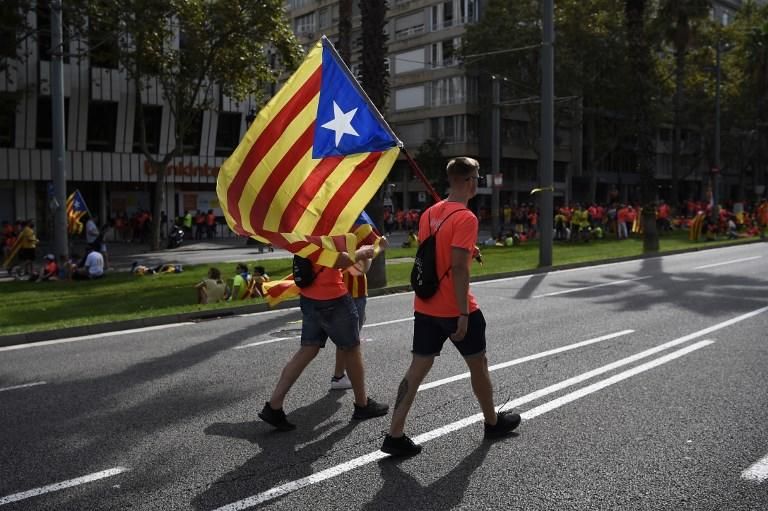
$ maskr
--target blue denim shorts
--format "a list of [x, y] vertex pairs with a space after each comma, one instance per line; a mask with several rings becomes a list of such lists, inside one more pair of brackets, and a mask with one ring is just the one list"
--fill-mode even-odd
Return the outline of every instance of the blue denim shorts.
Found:
[[300, 296], [300, 307], [303, 315], [301, 341], [301, 346], [315, 346], [324, 347], [328, 338], [340, 349], [350, 349], [359, 345], [359, 318], [356, 306], [350, 295], [347, 294], [341, 297], [330, 300], [317, 300], [308, 298], [304, 296]]
[[366, 319], [366, 313], [365, 315], [367, 301], [367, 297], [363, 296], [364, 297], [353, 298], [354, 303], [358, 314], [359, 326], [359, 330], [362, 330], [364, 324]]

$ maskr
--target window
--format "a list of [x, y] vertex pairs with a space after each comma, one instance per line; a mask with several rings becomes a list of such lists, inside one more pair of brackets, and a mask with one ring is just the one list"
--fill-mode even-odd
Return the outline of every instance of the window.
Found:
[[430, 10], [431, 24], [431, 31], [436, 31], [448, 28], [454, 25], [453, 20], [453, 1], [445, 1], [432, 6]]
[[86, 150], [90, 151], [109, 152], [114, 152], [115, 148], [115, 139], [117, 116], [117, 110], [118, 104], [115, 102], [90, 102], [88, 109], [87, 141]]
[[395, 109], [398, 111], [412, 108], [416, 108], [425, 106], [425, 88], [423, 85], [412, 87], [403, 88], [395, 90]]
[[202, 132], [203, 112], [199, 110], [192, 114], [192, 118], [190, 120], [190, 124], [186, 131], [182, 137], [183, 142], [182, 147], [183, 154], [196, 156], [199, 155], [201, 146]]
[[149, 153], [154, 154], [159, 153], [160, 137], [162, 118], [162, 106], [156, 105], [138, 105], [134, 124], [133, 145], [133, 152], [138, 153], [142, 153], [141, 142], [141, 132], [138, 112], [138, 108], [142, 108], [144, 119], [146, 142]]
[[242, 114], [238, 112], [232, 113], [223, 112], [218, 114], [218, 126], [216, 140], [215, 155], [228, 157], [234, 151], [238, 144], [240, 139], [240, 133]]
[[433, 68], [454, 65], [458, 63], [458, 61], [455, 48], [460, 46], [460, 38], [454, 39], [447, 39], [440, 42], [431, 44], [430, 48], [431, 52], [431, 64]]
[[418, 49], [402, 53], [396, 54], [394, 58], [395, 70], [394, 68], [395, 74], [399, 74], [412, 71], [425, 69], [425, 50], [423, 47]]
[[431, 105], [435, 106], [458, 104], [465, 102], [465, 79], [460, 75], [459, 76], [432, 81], [432, 86]]
[[465, 116], [460, 115], [450, 116], [434, 118], [430, 119], [430, 138], [445, 140], [446, 143], [453, 143], [465, 141]]
[[290, 8], [295, 9], [302, 7], [309, 4], [310, 0], [290, 0]]
[[478, 0], [459, 0], [459, 11], [460, 17], [459, 24], [472, 23], [477, 21], [478, 6], [477, 6]]
[[315, 31], [315, 13], [313, 12], [308, 14], [295, 18], [294, 23], [294, 33], [299, 34], [311, 33]]
[[14, 147], [15, 143], [15, 116], [16, 99], [9, 94], [0, 94], [0, 147]]
[[[52, 104], [50, 96], [38, 96], [36, 131], [36, 147], [40, 149], [52, 149]], [[68, 112], [69, 98], [65, 98], [64, 110], [65, 116], [65, 141], [66, 139], [66, 128], [68, 124]]]
[[424, 32], [424, 10], [420, 10], [416, 12], [395, 19], [395, 39], [401, 39], [409, 37], [416, 34]]
[[324, 29], [328, 28], [332, 26], [332, 12], [330, 7], [323, 7], [318, 12], [318, 26], [320, 29]]

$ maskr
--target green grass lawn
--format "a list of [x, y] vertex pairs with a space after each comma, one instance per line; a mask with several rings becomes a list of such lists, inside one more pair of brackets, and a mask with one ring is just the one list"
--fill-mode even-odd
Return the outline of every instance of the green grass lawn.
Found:
[[[234, 262], [184, 267], [184, 273], [137, 276], [126, 272], [112, 273], [102, 280], [34, 283], [26, 282], [0, 282], [0, 335], [117, 321], [187, 312], [206, 311], [231, 307], [234, 303], [197, 305], [194, 284], [203, 279], [210, 266], [217, 266], [226, 279], [234, 270]], [[642, 239], [621, 240], [604, 240], [578, 244], [554, 243], [553, 264], [560, 265], [640, 255], [642, 251]], [[538, 266], [538, 243], [533, 242], [515, 247], [482, 247], [484, 265], [473, 264], [472, 276], [488, 275], [533, 269]], [[661, 237], [661, 252], [738, 243], [746, 240], [690, 243], [685, 232], [678, 232]], [[387, 263], [387, 284], [394, 286], [408, 283], [411, 266], [409, 260]], [[290, 274], [291, 259], [259, 260], [273, 279]], [[415, 249], [391, 248], [386, 254], [388, 260], [413, 257]], [[263, 302], [258, 299], [239, 302], [245, 305]], [[255, 261], [246, 261], [252, 265]]]

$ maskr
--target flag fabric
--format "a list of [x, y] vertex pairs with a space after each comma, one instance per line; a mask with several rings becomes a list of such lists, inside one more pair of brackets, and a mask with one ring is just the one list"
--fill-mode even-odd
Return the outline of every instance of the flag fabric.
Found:
[[228, 225], [235, 232], [287, 250], [321, 265], [332, 267], [341, 251], [352, 252], [369, 237], [372, 228], [351, 229], [363, 209], [380, 187], [396, 159], [402, 145], [351, 74], [327, 38], [323, 36], [291, 78], [259, 113], [236, 150], [222, 165], [217, 179], [217, 194]]
[[84, 228], [81, 220], [84, 215], [89, 212], [86, 204], [79, 190], [75, 190], [67, 199], [66, 205], [68, 234], [80, 234]]
[[[374, 246], [374, 257], [379, 255], [380, 251], [386, 247], [386, 241], [380, 234], [375, 227], [373, 222], [364, 210], [355, 222], [352, 231], [354, 239], [360, 240], [360, 244], [369, 244]], [[295, 284], [293, 280], [293, 275], [291, 274], [282, 279], [263, 283], [264, 297], [267, 302], [270, 306], [274, 306], [287, 299], [293, 298], [299, 295], [299, 288]], [[367, 293], [367, 281], [366, 283], [366, 295]], [[362, 275], [363, 280], [366, 275]], [[358, 278], [355, 282], [359, 282]]]

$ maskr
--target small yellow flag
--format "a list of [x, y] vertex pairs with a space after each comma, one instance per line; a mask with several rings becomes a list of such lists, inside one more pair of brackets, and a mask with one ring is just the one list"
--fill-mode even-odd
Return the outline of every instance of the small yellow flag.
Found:
[[535, 188], [530, 191], [530, 195], [531, 195], [544, 191], [554, 191], [554, 187], [552, 186], [548, 187]]

